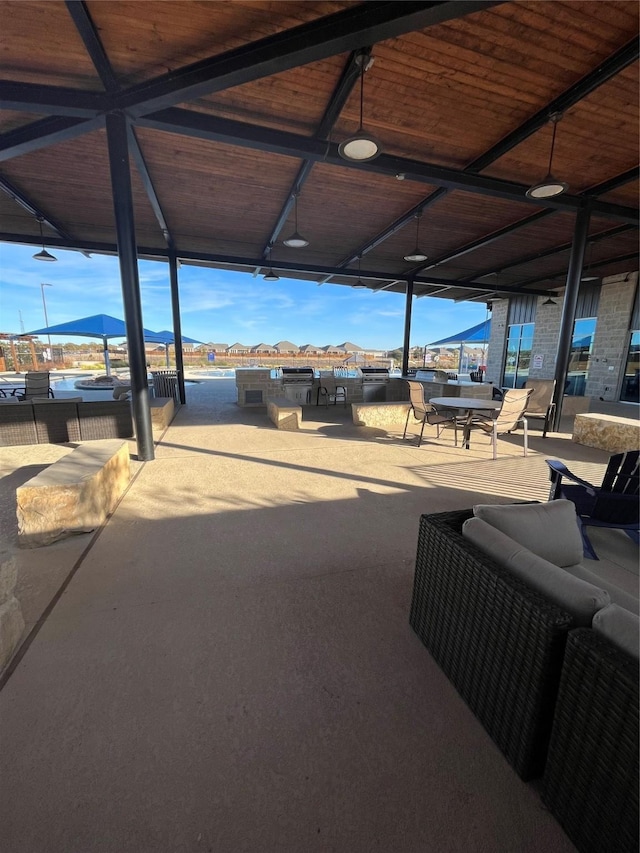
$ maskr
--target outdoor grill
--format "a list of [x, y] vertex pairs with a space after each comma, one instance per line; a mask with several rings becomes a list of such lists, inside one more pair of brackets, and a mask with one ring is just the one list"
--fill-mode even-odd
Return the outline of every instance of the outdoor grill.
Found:
[[314, 370], [310, 367], [303, 367], [289, 368], [283, 367], [281, 370], [284, 394], [287, 399], [302, 404], [307, 402], [314, 382]]
[[360, 369], [362, 378], [363, 402], [380, 402], [386, 400], [386, 385], [389, 381], [389, 370], [385, 368], [380, 368], [364, 367]]

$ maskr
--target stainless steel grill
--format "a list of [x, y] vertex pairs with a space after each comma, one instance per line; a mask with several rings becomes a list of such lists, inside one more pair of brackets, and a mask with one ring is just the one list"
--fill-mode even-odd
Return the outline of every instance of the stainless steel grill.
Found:
[[302, 367], [298, 368], [281, 368], [283, 389], [285, 397], [293, 402], [301, 404], [308, 402], [314, 379], [314, 370], [310, 367]]
[[386, 385], [389, 380], [389, 370], [385, 368], [379, 368], [364, 367], [359, 370], [362, 375], [363, 402], [382, 402], [386, 400]]

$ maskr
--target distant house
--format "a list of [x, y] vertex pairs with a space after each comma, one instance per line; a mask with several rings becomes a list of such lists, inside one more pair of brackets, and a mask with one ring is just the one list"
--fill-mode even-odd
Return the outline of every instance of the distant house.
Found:
[[260, 344], [253, 346], [250, 351], [253, 353], [276, 353], [277, 351], [275, 347], [264, 343], [260, 343]]
[[328, 354], [339, 354], [341, 355], [345, 353], [345, 351], [339, 347], [331, 345], [327, 345], [322, 347], [322, 351]]
[[207, 351], [212, 351], [218, 353], [225, 353], [230, 349], [228, 344], [224, 343], [215, 343], [211, 342], [200, 347]]
[[274, 344], [274, 348], [278, 353], [283, 354], [289, 354], [296, 353], [300, 351], [299, 347], [293, 343], [285, 340], [286, 341], [280, 341]]
[[349, 353], [360, 352], [364, 352], [363, 348], [356, 345], [351, 342], [347, 341], [337, 346], [337, 349], [340, 351]]
[[235, 343], [229, 347], [227, 351], [230, 353], [238, 354], [241, 353], [247, 353], [251, 352], [251, 347], [244, 345], [240, 343]]
[[309, 344], [305, 344], [299, 348], [299, 352], [307, 354], [322, 354], [325, 350], [321, 347]]

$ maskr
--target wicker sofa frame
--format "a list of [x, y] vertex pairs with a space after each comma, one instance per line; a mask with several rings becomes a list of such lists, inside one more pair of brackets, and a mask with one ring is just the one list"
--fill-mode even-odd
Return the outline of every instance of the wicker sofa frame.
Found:
[[573, 625], [571, 616], [518, 579], [465, 539], [461, 533], [462, 523], [473, 515], [470, 510], [421, 516], [410, 621], [411, 626], [521, 778], [527, 780], [543, 775], [567, 634]]
[[62, 401], [35, 403], [29, 401], [0, 405], [0, 446], [10, 446], [43, 443], [60, 443], [111, 438], [130, 438], [133, 434], [133, 425], [130, 404], [127, 400], [115, 401], [94, 401], [82, 402]]
[[542, 799], [581, 853], [637, 853], [639, 842], [639, 781], [638, 764], [639, 742], [639, 686], [638, 663], [593, 630], [582, 628], [569, 632], [552, 733], [544, 776]]

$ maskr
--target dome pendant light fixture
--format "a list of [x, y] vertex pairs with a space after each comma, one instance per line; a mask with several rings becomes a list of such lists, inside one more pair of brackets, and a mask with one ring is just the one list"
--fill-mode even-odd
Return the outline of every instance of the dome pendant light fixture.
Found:
[[275, 273], [271, 265], [271, 245], [268, 248], [268, 255], [269, 267], [263, 278], [264, 281], [279, 281], [280, 277]]
[[548, 170], [547, 174], [543, 180], [539, 183], [530, 187], [526, 192], [526, 196], [533, 199], [545, 199], [555, 197], [567, 191], [569, 187], [567, 183], [559, 180], [554, 177], [551, 170], [556, 136], [557, 124], [562, 117], [562, 113], [557, 112], [550, 114], [549, 119], [553, 125], [553, 130]]
[[358, 58], [360, 65], [360, 116], [359, 127], [355, 134], [339, 144], [338, 153], [343, 159], [353, 162], [368, 162], [378, 157], [382, 150], [381, 144], [375, 136], [365, 131], [363, 127], [363, 102], [364, 76], [369, 58], [363, 53]]
[[421, 262], [427, 260], [428, 256], [419, 248], [419, 228], [421, 216], [421, 212], [416, 215], [416, 247], [413, 252], [404, 256], [404, 260], [410, 262]]
[[33, 255], [33, 259], [46, 262], [56, 262], [57, 258], [48, 252], [45, 247], [44, 242], [42, 223], [43, 221], [42, 217], [37, 217], [40, 231], [40, 238], [42, 245], [42, 250], [38, 252]]
[[294, 193], [294, 233], [288, 238], [283, 241], [283, 244], [291, 248], [303, 248], [309, 245], [309, 241], [304, 238], [298, 231], [298, 193]]

